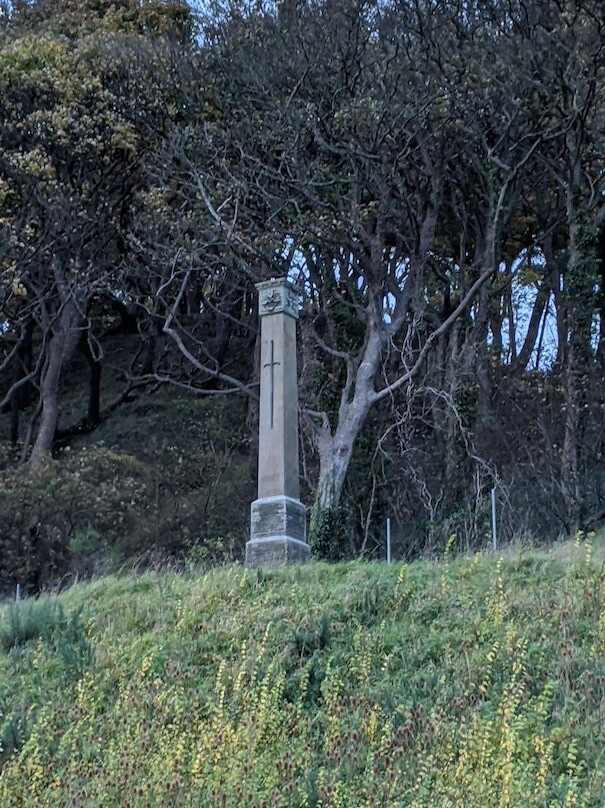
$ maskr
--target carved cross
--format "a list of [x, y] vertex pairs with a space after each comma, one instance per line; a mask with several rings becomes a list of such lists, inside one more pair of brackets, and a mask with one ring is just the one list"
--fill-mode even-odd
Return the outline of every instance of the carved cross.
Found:
[[264, 364], [262, 368], [269, 367], [270, 369], [270, 423], [271, 429], [273, 428], [274, 416], [274, 367], [281, 363], [274, 361], [274, 341], [270, 340], [270, 362]]

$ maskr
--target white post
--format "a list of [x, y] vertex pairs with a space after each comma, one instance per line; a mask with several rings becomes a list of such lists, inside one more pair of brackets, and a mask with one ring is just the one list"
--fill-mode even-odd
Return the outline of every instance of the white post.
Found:
[[20, 585], [18, 582], [16, 585], [16, 602], [19, 602], [21, 598], [20, 597], [21, 593], [20, 592]]
[[386, 524], [386, 547], [387, 563], [390, 564], [391, 562], [391, 522], [390, 517], [387, 517]]
[[492, 527], [492, 531], [493, 549], [495, 553], [497, 550], [497, 539], [496, 516], [496, 490], [494, 486], [491, 491], [491, 505]]

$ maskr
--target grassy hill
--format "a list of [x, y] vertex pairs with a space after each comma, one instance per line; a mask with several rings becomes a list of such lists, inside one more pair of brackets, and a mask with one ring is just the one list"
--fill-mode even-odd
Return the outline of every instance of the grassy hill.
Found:
[[395, 565], [352, 563], [256, 572], [234, 565], [202, 574], [150, 574], [106, 578], [75, 586], [57, 597], [4, 607], [0, 616], [0, 703], [3, 724], [0, 805], [25, 807], [272, 806], [390, 806], [482, 808], [580, 806], [602, 808], [605, 800], [605, 582], [601, 550], [584, 541], [544, 554], [525, 552], [496, 559], [489, 556]]

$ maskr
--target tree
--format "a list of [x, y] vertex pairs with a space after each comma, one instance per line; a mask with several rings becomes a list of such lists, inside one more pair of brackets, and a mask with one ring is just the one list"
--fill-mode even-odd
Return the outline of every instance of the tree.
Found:
[[[450, 10], [434, 3], [404, 4], [338, 3], [280, 5], [276, 13], [233, 14], [216, 37], [216, 71], [221, 92], [214, 101], [228, 124], [206, 202], [236, 233], [263, 234], [264, 255], [249, 255], [260, 275], [271, 273], [276, 256], [289, 259], [290, 274], [297, 274], [316, 313], [314, 340], [320, 355], [343, 369], [337, 405], [329, 412], [309, 385], [305, 408], [315, 436], [320, 465], [315, 508], [315, 523], [334, 519], [355, 442], [372, 408], [397, 394], [426, 370], [429, 353], [464, 318], [467, 322], [464, 354], [471, 359], [487, 335], [490, 300], [486, 285], [496, 280], [508, 237], [508, 230], [532, 157], [551, 132], [543, 115], [522, 101], [527, 86], [514, 26], [523, 9], [503, 9], [499, 3]], [[344, 335], [337, 325], [344, 312], [348, 322]]]
[[574, 532], [604, 513], [602, 412], [603, 310], [603, 30], [597, 0], [445, 4], [431, 0], [409, 3], [355, 1], [203, 4], [195, 17], [174, 3], [63, 2], [21, 4], [0, 26], [0, 78], [5, 125], [0, 126], [3, 305], [2, 361], [13, 377], [3, 406], [12, 408], [14, 437], [21, 407], [40, 396], [34, 462], [56, 441], [56, 383], [70, 353], [79, 348], [90, 364], [89, 424], [100, 419], [101, 323], [110, 308], [130, 332], [126, 391], [147, 394], [168, 383], [198, 394], [246, 393], [252, 422], [255, 408], [256, 281], [287, 273], [302, 289], [300, 376], [306, 481], [314, 498], [313, 530], [331, 542], [342, 516], [359, 521], [349, 549], [370, 552], [372, 525], [396, 505], [418, 532], [417, 547], [463, 532], [469, 544], [481, 541], [486, 491], [496, 483], [510, 498], [511, 526]]
[[91, 302], [115, 295], [117, 271], [126, 254], [125, 233], [134, 192], [142, 185], [144, 162], [170, 119], [179, 113], [170, 104], [170, 83], [162, 83], [172, 36], [185, 36], [188, 16], [182, 3], [97, 2], [77, 3], [51, 0], [30, 5], [17, 3], [0, 40], [1, 157], [0, 162], [4, 232], [3, 279], [5, 286], [5, 312], [17, 337], [11, 354], [18, 357], [24, 337], [34, 324], [36, 356], [26, 374], [21, 372], [5, 399], [11, 398], [28, 381], [39, 383], [38, 425], [30, 461], [35, 468], [51, 448], [58, 421], [59, 381], [62, 369], [79, 344], [91, 362], [96, 401], [92, 400], [88, 415], [98, 419], [98, 377], [100, 357], [91, 326]]

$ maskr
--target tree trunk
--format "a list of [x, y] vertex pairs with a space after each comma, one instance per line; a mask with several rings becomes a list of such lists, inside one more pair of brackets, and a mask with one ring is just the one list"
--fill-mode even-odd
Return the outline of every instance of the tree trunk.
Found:
[[[470, 336], [469, 345], [472, 355], [474, 376], [477, 382], [476, 414], [472, 427], [477, 445], [481, 451], [488, 446], [489, 438], [489, 425], [491, 410], [491, 384], [489, 370], [489, 354], [487, 342], [490, 312], [491, 294], [491, 284], [485, 282], [479, 291], [477, 298], [477, 309]], [[492, 270], [495, 274], [497, 270], [495, 228], [489, 233], [482, 251], [480, 265], [482, 272]]]
[[[17, 384], [28, 375], [32, 368], [32, 361], [33, 323], [31, 319], [23, 325], [13, 364], [13, 382]], [[13, 446], [18, 443], [19, 433], [20, 410], [28, 405], [31, 393], [32, 383], [28, 381], [15, 389], [11, 395], [10, 410], [11, 414], [10, 421], [10, 439]]]
[[101, 384], [102, 366], [100, 360], [91, 357], [89, 361], [90, 374], [89, 383], [89, 395], [87, 415], [87, 424], [97, 426], [100, 422], [100, 402]]
[[596, 355], [602, 369], [605, 369], [605, 227], [601, 228], [597, 245], [597, 255], [599, 283], [598, 311], [599, 313], [599, 337]]
[[325, 434], [317, 438], [317, 443], [320, 460], [320, 471], [316, 495], [316, 505], [321, 510], [336, 511], [339, 506], [343, 487], [352, 454], [355, 441], [362, 428], [367, 415], [367, 411], [359, 413], [346, 423], [339, 423], [334, 435]]
[[375, 399], [374, 380], [381, 360], [382, 336], [379, 326], [372, 323], [361, 359], [356, 369], [349, 362], [347, 374], [347, 382], [342, 390], [337, 422], [335, 429], [331, 430], [327, 414], [323, 413], [321, 425], [315, 424], [315, 438], [320, 460], [320, 471], [311, 520], [311, 543], [320, 554], [329, 557], [339, 557], [342, 553], [342, 538], [334, 534], [341, 526], [338, 512], [344, 483], [355, 443]]
[[339, 507], [344, 483], [351, 458], [355, 442], [363, 426], [371, 405], [371, 400], [368, 396], [366, 404], [350, 402], [348, 409], [349, 417], [344, 419], [340, 418], [333, 435], [326, 418], [322, 429], [316, 429], [316, 440], [320, 461], [320, 470], [315, 499], [311, 513], [310, 540], [314, 553], [326, 559], [337, 560], [344, 557], [346, 553], [344, 530], [345, 525]]
[[57, 426], [59, 410], [59, 384], [61, 372], [65, 362], [73, 353], [78, 343], [80, 337], [79, 326], [79, 316], [75, 304], [70, 300], [64, 306], [49, 342], [47, 360], [42, 373], [40, 389], [40, 394], [42, 409], [38, 431], [30, 459], [30, 467], [35, 470], [43, 464], [45, 458], [51, 449]]
[[515, 368], [518, 371], [525, 371], [527, 367], [538, 340], [540, 325], [544, 318], [546, 309], [550, 295], [550, 288], [546, 276], [542, 281], [538, 289], [532, 310], [526, 336], [522, 347], [516, 359]]
[[[10, 421], [10, 440], [13, 447], [17, 445], [19, 433], [19, 422], [20, 400], [21, 388], [15, 388], [11, 396], [10, 409], [11, 414]], [[24, 377], [21, 338], [14, 357], [13, 364], [13, 382], [17, 383]]]
[[442, 423], [438, 424], [444, 449], [443, 476], [443, 487], [446, 498], [452, 493], [454, 498], [458, 497], [462, 476], [461, 467], [464, 461], [464, 455], [461, 451], [460, 430], [460, 415], [458, 405], [458, 400], [461, 387], [468, 384], [468, 378], [462, 376], [460, 365], [459, 350], [460, 328], [457, 322], [449, 336], [449, 347], [444, 384], [442, 386], [448, 395], [451, 403], [445, 403]]
[[563, 496], [566, 510], [566, 524], [568, 536], [573, 537], [577, 532], [580, 526], [580, 517], [581, 497], [578, 470], [578, 457], [577, 444], [578, 422], [577, 392], [576, 390], [572, 357], [573, 353], [570, 349], [570, 354], [565, 372], [564, 387], [565, 415], [563, 447], [561, 461], [561, 472]]
[[163, 321], [154, 314], [152, 314], [147, 336], [145, 342], [145, 349], [141, 372], [142, 375], [151, 375], [157, 372], [158, 367], [163, 351], [166, 338], [162, 330]]
[[[561, 461], [561, 479], [566, 512], [567, 532], [570, 537], [575, 535], [580, 526], [581, 494], [579, 478], [578, 434], [579, 430], [578, 379], [583, 357], [584, 341], [580, 325], [581, 317], [577, 307], [582, 303], [577, 296], [578, 289], [582, 284], [584, 257], [581, 246], [581, 227], [576, 202], [579, 195], [580, 181], [580, 160], [576, 158], [567, 191], [566, 212], [569, 229], [568, 260], [566, 271], [566, 287], [565, 349], [563, 354], [565, 419], [563, 447]], [[568, 132], [567, 141], [571, 153], [577, 154], [577, 146]]]

